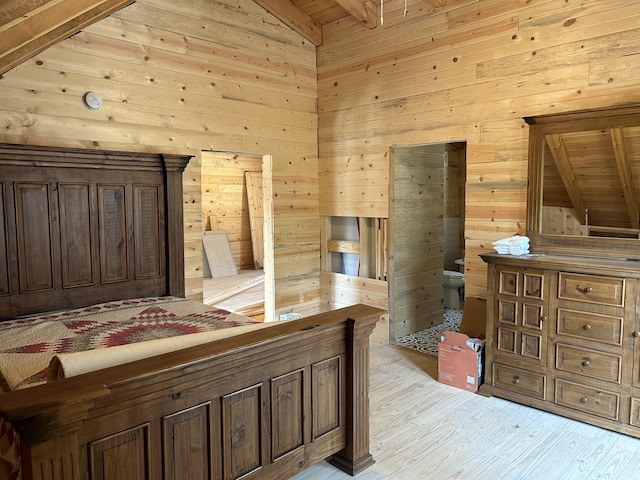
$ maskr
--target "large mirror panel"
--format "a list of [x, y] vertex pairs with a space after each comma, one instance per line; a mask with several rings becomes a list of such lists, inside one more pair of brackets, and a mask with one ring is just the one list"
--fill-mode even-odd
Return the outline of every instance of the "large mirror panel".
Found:
[[528, 213], [527, 232], [532, 241], [532, 250], [541, 252], [589, 250], [598, 255], [640, 259], [640, 106], [622, 108], [525, 118], [530, 127]]

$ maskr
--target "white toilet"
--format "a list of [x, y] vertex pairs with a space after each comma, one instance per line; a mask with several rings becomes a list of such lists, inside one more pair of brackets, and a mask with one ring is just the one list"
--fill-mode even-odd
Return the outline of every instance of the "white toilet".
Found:
[[458, 258], [460, 259], [456, 259], [454, 262], [458, 267], [458, 271], [463, 272], [464, 272], [464, 258]]
[[460, 272], [452, 271], [444, 269], [443, 274], [444, 300], [444, 308], [461, 309], [461, 303], [459, 289], [464, 286], [465, 282], [464, 274]]

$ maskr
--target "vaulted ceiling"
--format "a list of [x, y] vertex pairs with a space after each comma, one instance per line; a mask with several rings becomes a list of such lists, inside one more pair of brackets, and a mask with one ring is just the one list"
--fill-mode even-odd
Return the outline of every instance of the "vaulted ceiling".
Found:
[[[323, 44], [322, 26], [350, 16], [361, 22], [370, 28], [375, 28], [379, 22], [381, 1], [389, 4], [393, 3], [397, 4], [398, 0], [272, 0], [253, 0], [258, 4], [262, 6], [269, 12], [317, 46]], [[446, 5], [446, 0], [421, 0], [424, 4], [434, 8]]]
[[[123, 7], [134, 2], [134, 0], [0, 0], [0, 75], [49, 47]], [[295, 30], [316, 46], [323, 44], [322, 26], [350, 16], [370, 28], [375, 28], [379, 23], [381, 1], [388, 4], [398, 4], [398, 0], [254, 0], [282, 22]], [[412, 5], [423, 3], [425, 7], [434, 8], [446, 5], [446, 0], [411, 0]]]

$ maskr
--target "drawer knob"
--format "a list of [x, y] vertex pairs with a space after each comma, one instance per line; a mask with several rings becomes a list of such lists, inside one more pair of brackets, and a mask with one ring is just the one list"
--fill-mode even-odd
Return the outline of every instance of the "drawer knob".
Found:
[[588, 398], [586, 397], [582, 397], [580, 400], [580, 402], [584, 404], [588, 403]]
[[515, 375], [513, 378], [513, 383], [515, 384], [519, 384], [520, 382], [519, 376]]
[[590, 324], [586, 324], [583, 326], [583, 330], [587, 331], [591, 329], [591, 325]]
[[640, 332], [638, 331], [634, 331], [632, 334], [632, 336], [638, 338], [636, 337], [640, 337]]
[[582, 361], [581, 364], [584, 367], [588, 367], [590, 364], [590, 360], [586, 360], [586, 359]]
[[590, 293], [592, 291], [592, 287], [587, 287], [581, 288], [578, 286], [576, 286], [576, 290], [584, 294]]

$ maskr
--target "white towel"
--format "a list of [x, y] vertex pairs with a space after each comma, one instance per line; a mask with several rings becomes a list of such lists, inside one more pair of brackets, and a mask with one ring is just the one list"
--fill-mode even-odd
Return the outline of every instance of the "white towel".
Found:
[[492, 243], [497, 253], [501, 254], [522, 255], [530, 252], [529, 248], [530, 239], [525, 236], [517, 235], [499, 240]]

